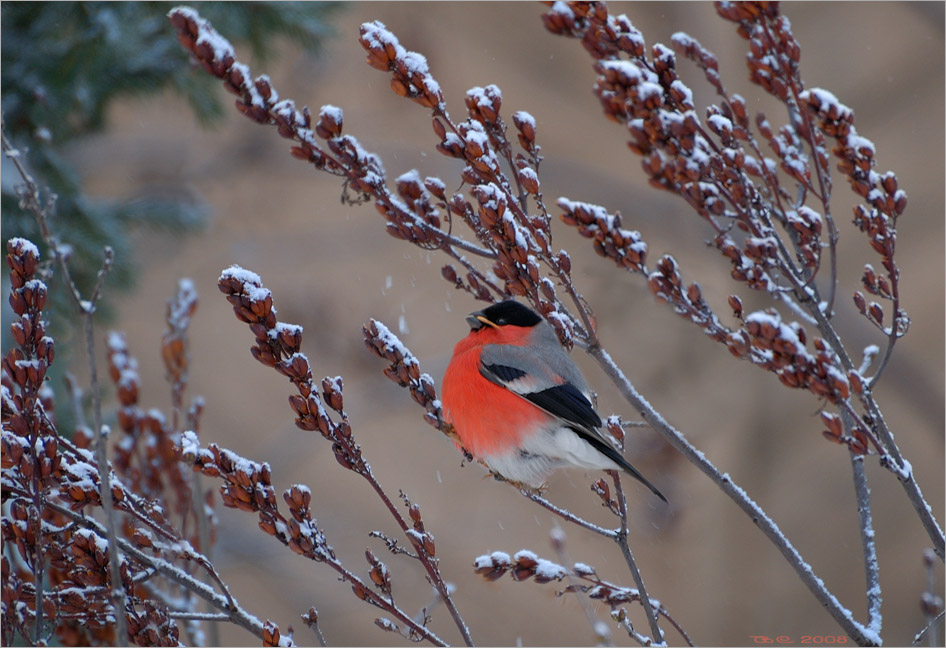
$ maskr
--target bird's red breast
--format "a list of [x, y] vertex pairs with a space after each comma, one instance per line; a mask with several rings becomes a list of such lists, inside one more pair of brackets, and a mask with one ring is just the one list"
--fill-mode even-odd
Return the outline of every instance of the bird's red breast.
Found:
[[452, 359], [444, 374], [441, 393], [445, 417], [453, 426], [462, 444], [476, 458], [503, 452], [521, 444], [522, 438], [534, 432], [537, 426], [547, 423], [551, 417], [539, 408], [512, 392], [487, 380], [480, 372], [480, 358], [483, 346], [489, 344], [506, 344], [520, 346], [528, 344], [530, 331], [528, 327], [504, 326], [498, 329], [487, 326], [472, 332], [455, 345]]

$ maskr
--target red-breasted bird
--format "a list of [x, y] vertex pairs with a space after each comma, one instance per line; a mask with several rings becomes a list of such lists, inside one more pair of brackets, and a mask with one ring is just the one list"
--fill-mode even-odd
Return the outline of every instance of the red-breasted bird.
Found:
[[510, 481], [538, 487], [557, 469], [563, 467], [623, 470], [645, 485], [665, 503], [667, 499], [625, 459], [617, 448], [599, 432], [602, 422], [594, 407], [594, 397], [579, 369], [569, 357], [549, 324], [530, 308], [514, 300], [507, 300], [473, 313], [467, 319], [471, 332], [456, 345], [443, 379], [441, 394], [445, 420], [452, 424], [461, 444], [492, 471]]

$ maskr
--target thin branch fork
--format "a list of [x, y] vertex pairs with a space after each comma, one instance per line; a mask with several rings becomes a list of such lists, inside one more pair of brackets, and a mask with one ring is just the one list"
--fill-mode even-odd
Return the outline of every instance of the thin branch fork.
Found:
[[880, 639], [861, 624], [855, 621], [852, 615], [825, 586], [822, 580], [815, 575], [810, 565], [804, 561], [797, 550], [774, 522], [757, 503], [750, 499], [744, 490], [734, 483], [729, 474], [723, 474], [662, 417], [637, 391], [604, 349], [599, 347], [589, 352], [617, 386], [626, 400], [634, 406], [648, 423], [669, 443], [705, 474], [742, 509], [782, 554], [811, 592], [852, 639], [860, 645], [876, 645]]
[[615, 539], [619, 546], [640, 594], [641, 600], [654, 642], [658, 644], [665, 644], [664, 632], [660, 629], [654, 607], [647, 592], [641, 573], [631, 551], [628, 541], [628, 526], [627, 522], [628, 508], [620, 477], [617, 471], [608, 471], [614, 483], [618, 501], [621, 524], [620, 530]]
[[[263, 640], [263, 624], [254, 616], [245, 611], [234, 599], [218, 594], [211, 588], [169, 562], [140, 550], [131, 543], [122, 538], [118, 538], [117, 543], [121, 550], [136, 560], [148, 566], [167, 578], [204, 599], [225, 615], [228, 620], [242, 627]], [[54, 502], [48, 502], [48, 507], [55, 511], [92, 530], [101, 536], [105, 536], [106, 530], [103, 525], [92, 519]]]

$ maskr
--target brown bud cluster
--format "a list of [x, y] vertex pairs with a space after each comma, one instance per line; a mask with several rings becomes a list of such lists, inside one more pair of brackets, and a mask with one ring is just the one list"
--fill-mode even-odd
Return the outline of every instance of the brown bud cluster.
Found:
[[[641, 163], [653, 186], [679, 194], [706, 220], [721, 216], [748, 218], [757, 191], [746, 183], [746, 177], [755, 161], [742, 150], [742, 142], [751, 138], [744, 100], [736, 95], [708, 109], [705, 124], [695, 114], [692, 92], [677, 76], [674, 52], [661, 44], [653, 46], [650, 58], [646, 58], [643, 40], [626, 18], [609, 16], [604, 5], [583, 14], [588, 19], [572, 20], [580, 12], [572, 2], [567, 10], [561, 5], [551, 14], [560, 17], [571, 12], [568, 22], [581, 31], [552, 29], [557, 33], [580, 36], [594, 58], [597, 75], [595, 91], [608, 118], [625, 124], [631, 136], [629, 147], [644, 158]], [[688, 35], [676, 34], [673, 41], [677, 51], [700, 65], [709, 81], [726, 98], [719, 76], [717, 58]], [[719, 139], [719, 146], [710, 140], [711, 133]], [[629, 53], [626, 59], [620, 53]]]
[[[138, 363], [128, 350], [124, 335], [117, 332], [109, 332], [106, 343], [109, 376], [115, 386], [119, 402], [117, 421], [124, 435], [114, 443], [113, 466], [116, 472], [124, 478], [132, 491], [154, 499], [174, 498], [176, 510], [190, 509], [191, 495], [191, 482], [179, 469], [180, 457], [176, 448], [175, 431], [158, 409], [143, 410], [139, 405], [140, 378], [137, 371]], [[183, 354], [186, 347], [185, 329], [181, 328], [174, 334], [166, 333], [162, 345], [162, 351], [172, 383], [172, 393], [179, 407], [184, 387], [183, 374], [187, 361], [170, 350], [172, 346]], [[75, 493], [73, 499], [77, 504], [83, 501]], [[195, 534], [192, 539], [199, 547], [199, 540]]]
[[[640, 594], [636, 589], [617, 586], [600, 579], [595, 575], [589, 575], [584, 578], [591, 581], [593, 585], [587, 585], [575, 583], [565, 587], [565, 592], [582, 592], [593, 600], [600, 600], [613, 608], [625, 604], [640, 601]], [[662, 606], [655, 610], [660, 613], [666, 613]]]
[[169, 19], [178, 32], [178, 38], [181, 43], [209, 73], [219, 77], [234, 63], [234, 54], [232, 46], [215, 31], [210, 23], [203, 19], [194, 11], [185, 7], [180, 7], [169, 14]]
[[468, 91], [465, 98], [465, 102], [467, 107], [470, 118], [484, 124], [494, 123], [498, 121], [502, 100], [501, 90], [495, 85], [491, 84], [483, 88], [475, 88]]
[[735, 356], [745, 355], [745, 346], [739, 334], [722, 325], [703, 297], [701, 287], [696, 283], [685, 284], [678, 264], [672, 256], [664, 255], [657, 263], [655, 271], [648, 275], [648, 285], [655, 298], [671, 305], [676, 313], [701, 327], [709, 337], [726, 345]]
[[[20, 563], [37, 572], [44, 569], [43, 615], [55, 621], [56, 640], [71, 645], [115, 644], [115, 611], [109, 593], [111, 578], [109, 562], [114, 555], [106, 543], [104, 530], [88, 515], [88, 526], [70, 522], [65, 510], [77, 511], [101, 505], [101, 473], [90, 452], [81, 448], [92, 441], [87, 435], [76, 435], [74, 441], [58, 436], [42, 382], [44, 369], [52, 359], [53, 340], [46, 336], [41, 310], [46, 298], [45, 287], [30, 274], [38, 271], [38, 252], [30, 242], [13, 238], [7, 245], [12, 287], [11, 306], [19, 318], [11, 323], [17, 345], [5, 359], [3, 381], [3, 433], [0, 442], [7, 505], [2, 519], [3, 535], [22, 557]], [[125, 434], [116, 444], [109, 478], [114, 510], [136, 517], [121, 517], [117, 533], [169, 561], [199, 559], [195, 553], [186, 557], [155, 542], [155, 532], [165, 540], [180, 540], [164, 515], [165, 508], [182, 512], [191, 509], [190, 485], [183, 480], [169, 430], [157, 410], [144, 415], [138, 407], [140, 383], [136, 363], [119, 334], [108, 335], [108, 374], [117, 387], [119, 405], [118, 422]], [[164, 587], [152, 572], [143, 577], [149, 567], [126, 555], [121, 564], [120, 575], [128, 604], [123, 612], [129, 631], [128, 641], [142, 644], [178, 645], [177, 629], [164, 608], [155, 603], [153, 587]], [[31, 605], [35, 606], [35, 592], [29, 587], [9, 586], [5, 583], [32, 583], [34, 577], [18, 567], [15, 575], [5, 560], [3, 598], [9, 609], [20, 610], [16, 626], [24, 637], [33, 637], [32, 630], [22, 631]], [[35, 491], [47, 506], [40, 512], [33, 504]], [[179, 488], [163, 491], [168, 482]], [[177, 489], [177, 503], [168, 497]], [[122, 478], [134, 483], [130, 490]]]
[[821, 338], [814, 339], [815, 355], [811, 354], [806, 348], [807, 337], [803, 328], [795, 322], [784, 324], [776, 310], [748, 314], [745, 318], [745, 331], [748, 335], [748, 357], [756, 364], [776, 374], [782, 383], [789, 387], [807, 389], [817, 396], [835, 404], [847, 399], [850, 394], [851, 387], [847, 374], [841, 370], [838, 356], [829, 349]]
[[818, 88], [804, 91], [799, 98], [803, 105], [817, 120], [817, 126], [825, 135], [839, 139], [844, 139], [849, 135], [853, 126], [854, 115], [852, 110], [839, 102], [835, 96], [827, 91]]
[[[355, 141], [342, 135], [343, 119], [342, 110], [333, 106], [323, 106], [314, 127], [312, 116], [307, 106], [298, 111], [293, 100], [281, 100], [269, 77], [264, 74], [253, 80], [248, 66], [234, 59], [234, 51], [229, 42], [195, 11], [186, 7], [177, 7], [169, 12], [169, 18], [177, 30], [179, 39], [184, 46], [209, 73], [222, 80], [225, 88], [237, 96], [236, 107], [241, 113], [258, 123], [275, 126], [281, 137], [295, 141], [290, 153], [296, 158], [310, 162], [318, 169], [348, 178], [352, 188], [360, 192], [377, 185], [383, 178], [383, 172], [377, 159], [365, 153]], [[345, 159], [340, 160], [319, 146], [317, 138], [325, 139], [332, 153]]]
[[610, 486], [604, 478], [600, 478], [591, 484], [591, 490], [598, 496], [602, 503], [602, 506], [610, 510], [614, 514], [620, 516], [620, 511], [617, 501], [611, 495], [611, 491]]
[[364, 341], [368, 349], [375, 355], [391, 363], [384, 370], [384, 374], [399, 386], [408, 388], [414, 401], [425, 408], [424, 421], [447, 434], [449, 427], [443, 419], [443, 413], [436, 395], [433, 379], [427, 373], [421, 373], [419, 362], [390, 329], [379, 321], [372, 319], [363, 328]]
[[796, 248], [800, 262], [807, 265], [816, 264], [820, 261], [821, 247], [821, 237], [823, 226], [823, 216], [807, 206], [800, 206], [797, 211], [789, 212], [787, 219], [795, 239]]
[[[320, 391], [314, 382], [308, 359], [301, 351], [302, 330], [300, 326], [277, 321], [270, 291], [262, 286], [261, 279], [255, 273], [233, 266], [222, 273], [218, 281], [218, 288], [227, 296], [238, 319], [248, 324], [256, 339], [256, 345], [250, 348], [252, 355], [263, 364], [272, 368], [289, 379], [299, 393], [289, 395], [289, 405], [297, 416], [295, 423], [300, 429], [312, 431], [317, 430], [327, 439], [333, 442], [332, 449], [338, 463], [347, 469], [366, 474], [369, 469], [362, 456], [360, 446], [354, 441], [350, 424], [342, 408], [343, 399], [341, 378], [325, 378]], [[341, 415], [340, 421], [333, 420], [324, 407], [322, 398]]]
[[411, 228], [410, 236], [404, 235], [398, 237], [413, 241], [419, 244], [427, 242], [429, 228], [422, 227], [423, 222], [435, 229], [441, 226], [440, 210], [430, 199], [432, 195], [443, 200], [445, 187], [439, 178], [427, 178], [422, 181], [419, 175], [415, 170], [402, 175], [396, 179], [396, 189], [399, 196], [406, 204], [412, 213], [421, 219], [422, 223], [409, 224], [405, 219], [391, 220], [391, 225], [397, 226], [401, 235], [401, 228]]
[[722, 17], [739, 24], [738, 33], [749, 41], [749, 52], [747, 59], [751, 80], [782, 101], [790, 100], [792, 82], [798, 83], [798, 66], [800, 59], [800, 47], [792, 33], [789, 21], [779, 13], [777, 2], [742, 2], [738, 3], [716, 3], [717, 12]]
[[401, 493], [402, 499], [407, 508], [412, 525], [412, 527], [405, 532], [407, 536], [418, 555], [424, 560], [436, 557], [436, 547], [433, 534], [426, 530], [424, 524], [419, 506], [413, 502], [403, 493]]
[[593, 240], [594, 249], [600, 256], [614, 260], [617, 265], [632, 271], [643, 272], [647, 250], [647, 245], [642, 239], [639, 232], [621, 228], [621, 213], [610, 214], [602, 207], [587, 203], [572, 201], [565, 198], [559, 198], [557, 205], [564, 210], [561, 218], [566, 224], [577, 227], [579, 234]]
[[108, 566], [108, 550], [105, 539], [88, 529], [80, 529], [74, 534], [71, 547], [74, 563], [77, 568], [72, 577], [78, 582], [87, 587], [103, 586], [109, 584], [110, 576]]
[[225, 506], [246, 511], [261, 511], [276, 507], [275, 493], [271, 483], [271, 469], [267, 463], [257, 463], [246, 459], [213, 443], [204, 451], [197, 454], [194, 465], [195, 469], [210, 477], [220, 477], [225, 481], [221, 489], [222, 499]]
[[[479, 223], [483, 226], [492, 248], [496, 251], [497, 257], [493, 267], [497, 277], [503, 281], [506, 293], [519, 296], [524, 296], [534, 294], [540, 275], [539, 259], [540, 249], [544, 246], [547, 251], [547, 240], [540, 224], [539, 229], [531, 229], [522, 223], [514, 206], [509, 203], [505, 192], [492, 183], [473, 186], [473, 193], [477, 200]], [[539, 236], [532, 236], [535, 231]]]
[[268, 647], [289, 646], [294, 646], [291, 633], [287, 636], [282, 636], [278, 627], [273, 621], [266, 620], [263, 626], [263, 645]]
[[753, 363], [776, 374], [782, 383], [793, 388], [805, 388], [821, 398], [837, 403], [849, 397], [852, 383], [841, 369], [837, 355], [826, 346], [820, 338], [815, 340], [816, 353], [812, 355], [806, 348], [807, 335], [802, 327], [795, 322], [784, 324], [775, 309], [743, 316], [741, 300], [735, 296], [730, 296], [729, 303], [737, 317], [745, 320], [742, 328], [733, 330], [723, 326], [704, 300], [700, 286], [694, 282], [686, 286], [676, 261], [671, 256], [664, 256], [657, 263], [656, 270], [649, 275], [649, 285], [655, 297], [670, 304], [678, 314], [689, 319], [702, 328], [709, 337], [726, 345], [734, 356], [750, 359]]
[[[334, 554], [323, 533], [318, 527], [310, 512], [311, 492], [307, 486], [296, 484], [283, 493], [283, 497], [289, 507], [291, 517], [286, 524], [288, 531], [288, 538], [284, 539], [292, 551], [318, 561], [334, 558]], [[260, 526], [270, 533], [275, 535], [275, 526], [268, 523], [264, 526], [262, 515]], [[283, 519], [276, 510], [270, 513], [271, 519]]]
[[198, 297], [192, 281], [183, 278], [178, 284], [178, 289], [174, 298], [168, 300], [166, 311], [166, 320], [168, 327], [162, 337], [161, 355], [170, 380], [176, 389], [182, 390], [185, 382], [189, 366], [186, 333], [191, 319], [198, 305]]
[[[715, 54], [707, 49], [697, 40], [691, 36], [682, 32], [678, 32], [672, 36], [672, 42], [677, 52], [694, 62], [702, 69], [707, 80], [716, 90], [720, 95], [726, 95], [720, 78], [718, 60]], [[683, 108], [692, 108], [692, 99], [684, 95], [677, 99], [678, 105]], [[745, 119], [744, 104], [743, 105], [742, 119], [738, 125], [746, 129], [749, 123]]]
[[364, 554], [370, 567], [369, 576], [372, 582], [380, 591], [388, 596], [391, 596], [392, 588], [391, 575], [386, 565], [376, 557], [374, 553], [368, 548]]
[[867, 307], [862, 293], [855, 291], [854, 302], [860, 312], [887, 335], [892, 343], [905, 334], [909, 326], [909, 318], [899, 305], [899, 270], [894, 259], [898, 219], [907, 207], [907, 193], [899, 187], [896, 175], [891, 171], [881, 174], [875, 171], [875, 146], [871, 141], [859, 135], [853, 125], [854, 115], [852, 110], [843, 104], [831, 93], [822, 89], [817, 88], [801, 93], [800, 99], [816, 121], [818, 129], [826, 135], [835, 138], [836, 144], [832, 151], [839, 161], [838, 168], [846, 177], [852, 189], [863, 201], [853, 208], [855, 226], [867, 236], [870, 246], [880, 257], [886, 276], [879, 276], [869, 265], [861, 282], [869, 293], [889, 300], [892, 305], [894, 324], [885, 329], [883, 325], [884, 312], [882, 306], [874, 301]]
[[605, 3], [591, 2], [570, 2], [566, 3], [555, 3], [550, 11], [542, 15], [542, 20], [547, 30], [555, 34], [582, 38], [582, 44], [593, 58], [615, 57], [619, 52], [635, 57], [642, 56], [644, 51], [644, 40], [640, 33], [625, 16], [612, 17], [608, 15]]
[[142, 604], [141, 608], [132, 610], [126, 615], [129, 635], [133, 644], [141, 646], [180, 646], [179, 631], [177, 626], [168, 614], [166, 609], [158, 606], [146, 599]]
[[442, 92], [438, 83], [429, 72], [426, 59], [419, 53], [406, 50], [394, 35], [379, 21], [361, 24], [359, 42], [367, 53], [367, 63], [378, 70], [391, 72], [391, 89], [399, 96], [408, 98], [427, 108], [432, 108], [441, 113], [445, 110]]
[[532, 578], [538, 583], [547, 583], [555, 581], [561, 581], [569, 572], [565, 567], [538, 557], [530, 551], [522, 550], [511, 557], [503, 552], [495, 552], [491, 554], [478, 557], [474, 563], [474, 572], [493, 582], [509, 572], [515, 581], [523, 581]]
[[850, 434], [844, 434], [841, 418], [836, 414], [828, 412], [822, 412], [821, 415], [822, 422], [826, 425], [827, 429], [822, 432], [823, 436], [831, 442], [846, 445], [854, 455], [864, 455], [868, 453], [868, 443], [872, 441], [876, 447], [877, 444], [873, 440], [868, 431], [860, 425], [855, 425]]
[[[593, 58], [597, 79], [595, 89], [607, 117], [625, 124], [631, 136], [629, 148], [643, 156], [642, 165], [652, 185], [678, 194], [718, 232], [712, 242], [733, 264], [732, 277], [754, 289], [772, 291], [787, 282], [800, 290], [817, 275], [821, 262], [825, 220], [833, 228], [826, 205], [823, 215], [804, 204], [790, 211], [781, 206], [795, 204], [796, 189], [782, 188], [780, 171], [809, 195], [821, 200], [828, 182], [828, 156], [822, 131], [812, 128], [807, 112], [781, 128], [774, 130], [762, 114], [756, 115], [756, 127], [775, 154], [775, 159], [761, 157], [744, 97], [727, 94], [719, 75], [717, 57], [693, 38], [680, 32], [672, 37], [676, 52], [697, 64], [723, 101], [708, 107], [703, 121], [696, 114], [691, 91], [677, 76], [673, 52], [662, 44], [653, 45], [648, 58], [642, 37], [620, 17], [609, 16], [605, 6], [558, 2], [544, 18], [549, 31], [581, 39]], [[777, 3], [719, 3], [716, 10], [725, 18], [739, 23], [739, 33], [748, 40], [750, 78], [797, 111], [802, 107], [827, 124], [834, 123], [841, 132], [852, 116], [824, 91], [805, 91], [798, 74], [799, 47], [785, 18], [779, 14]], [[680, 298], [667, 299], [682, 315], [692, 315], [682, 293], [661, 273], [651, 277], [651, 289], [660, 296], [675, 292]], [[724, 335], [715, 337], [740, 356], [742, 343]], [[863, 142], [851, 141], [848, 148], [864, 156]], [[883, 228], [862, 218], [864, 229], [880, 232]], [[746, 234], [733, 239], [730, 222]], [[604, 242], [596, 232], [595, 247], [601, 255]], [[895, 208], [897, 198], [884, 196], [885, 202]], [[626, 34], [636, 45], [629, 48], [621, 36]], [[875, 236], [878, 249], [885, 236]], [[602, 256], [615, 258], [606, 248]], [[872, 205], [881, 203], [876, 193]], [[886, 183], [895, 192], [895, 182]]]
[[532, 115], [524, 111], [517, 111], [513, 116], [513, 123], [519, 132], [518, 139], [521, 147], [529, 153], [535, 154], [536, 150], [535, 144], [536, 136], [536, 125], [535, 120]]
[[279, 511], [273, 487], [271, 470], [268, 464], [251, 461], [213, 443], [205, 448], [199, 446], [195, 435], [188, 432], [182, 436], [181, 454], [190, 458], [195, 469], [208, 476], [222, 479], [221, 493], [224, 505], [236, 509], [258, 513], [260, 529], [286, 545], [294, 552], [317, 561], [334, 560], [334, 553], [311, 515], [311, 491], [307, 486], [295, 484], [283, 493], [283, 499], [289, 507], [290, 514], [288, 518]]
[[[52, 496], [69, 461], [55, 427], [51, 410], [47, 411], [45, 378], [54, 357], [54, 340], [47, 336], [43, 310], [47, 297], [47, 287], [37, 276], [40, 266], [39, 249], [31, 242], [22, 238], [10, 238], [6, 245], [6, 261], [9, 268], [11, 317], [10, 326], [13, 342], [2, 359], [2, 432], [0, 436], [0, 458], [4, 479], [2, 533], [11, 550], [15, 549], [28, 569], [37, 570], [46, 560], [50, 537], [44, 525], [64, 523], [62, 519], [35, 505]], [[34, 596], [31, 585], [27, 588], [3, 588], [5, 610], [26, 610], [26, 600]], [[17, 612], [18, 620], [4, 615], [4, 622], [16, 628], [27, 620]], [[18, 567], [19, 576], [24, 582], [32, 582], [32, 575]], [[4, 563], [4, 578], [10, 573], [9, 564]], [[55, 607], [43, 612], [55, 614]], [[69, 499], [66, 491], [60, 499]], [[23, 637], [32, 637], [31, 631]]]
[[[42, 313], [47, 297], [47, 286], [34, 276], [39, 267], [39, 252], [35, 245], [26, 239], [12, 238], [7, 243], [7, 264], [10, 269], [11, 290], [9, 300], [14, 317], [9, 327], [16, 346], [11, 347], [3, 359], [3, 375], [22, 393], [23, 403], [17, 408], [31, 410], [36, 405], [49, 367], [53, 362], [55, 346], [52, 338], [46, 335], [46, 326]], [[20, 434], [36, 434], [38, 422], [17, 419], [9, 424]], [[29, 418], [34, 418], [30, 410]]]

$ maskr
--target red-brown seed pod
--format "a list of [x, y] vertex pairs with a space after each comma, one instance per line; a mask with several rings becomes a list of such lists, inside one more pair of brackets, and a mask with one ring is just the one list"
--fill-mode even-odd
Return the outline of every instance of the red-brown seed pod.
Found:
[[399, 96], [404, 97], [408, 96], [409, 92], [408, 86], [401, 80], [395, 77], [390, 80], [390, 86], [393, 92]]
[[360, 42], [367, 52], [366, 61], [370, 66], [381, 71], [388, 71], [390, 66], [390, 61], [383, 47], [369, 46], [363, 37]]
[[343, 410], [342, 382], [340, 376], [336, 379], [325, 378], [322, 380], [323, 396], [324, 401], [333, 409], [337, 411]]
[[343, 125], [343, 113], [341, 109], [330, 105], [326, 105], [321, 107], [316, 127], [316, 134], [323, 139], [328, 139], [332, 137], [338, 137], [342, 135]]
[[306, 399], [297, 394], [293, 394], [288, 397], [290, 405], [295, 412], [301, 417], [308, 416], [310, 412], [309, 411]]
[[368, 590], [358, 583], [352, 584], [352, 590], [356, 597], [360, 599], [360, 600], [364, 600], [368, 598], [369, 594]]
[[821, 412], [821, 418], [822, 420], [828, 428], [828, 431], [834, 436], [839, 438], [842, 434], [843, 430], [841, 421], [839, 416], [833, 413], [825, 412]]
[[519, 131], [521, 137], [519, 142], [524, 144], [524, 148], [529, 148], [534, 141], [536, 136], [535, 126], [535, 122], [531, 115], [521, 111], [519, 111], [513, 114], [513, 122], [515, 126]]
[[836, 436], [829, 431], [825, 430], [821, 433], [826, 439], [832, 442], [840, 444], [842, 441], [840, 437]]
[[[268, 347], [251, 347], [250, 350], [253, 357], [266, 366], [275, 368], [277, 360]], [[278, 367], [276, 370], [282, 372]]]
[[699, 285], [694, 282], [689, 285], [687, 289], [687, 297], [690, 302], [694, 304], [700, 303], [703, 299], [701, 290]]
[[855, 393], [860, 394], [863, 392], [863, 385], [861, 377], [859, 373], [852, 370], [847, 374], [849, 385], [850, 383], [851, 388]]
[[853, 300], [855, 305], [861, 314], [866, 314], [866, 301], [863, 294], [859, 291], [855, 291], [853, 295]]

